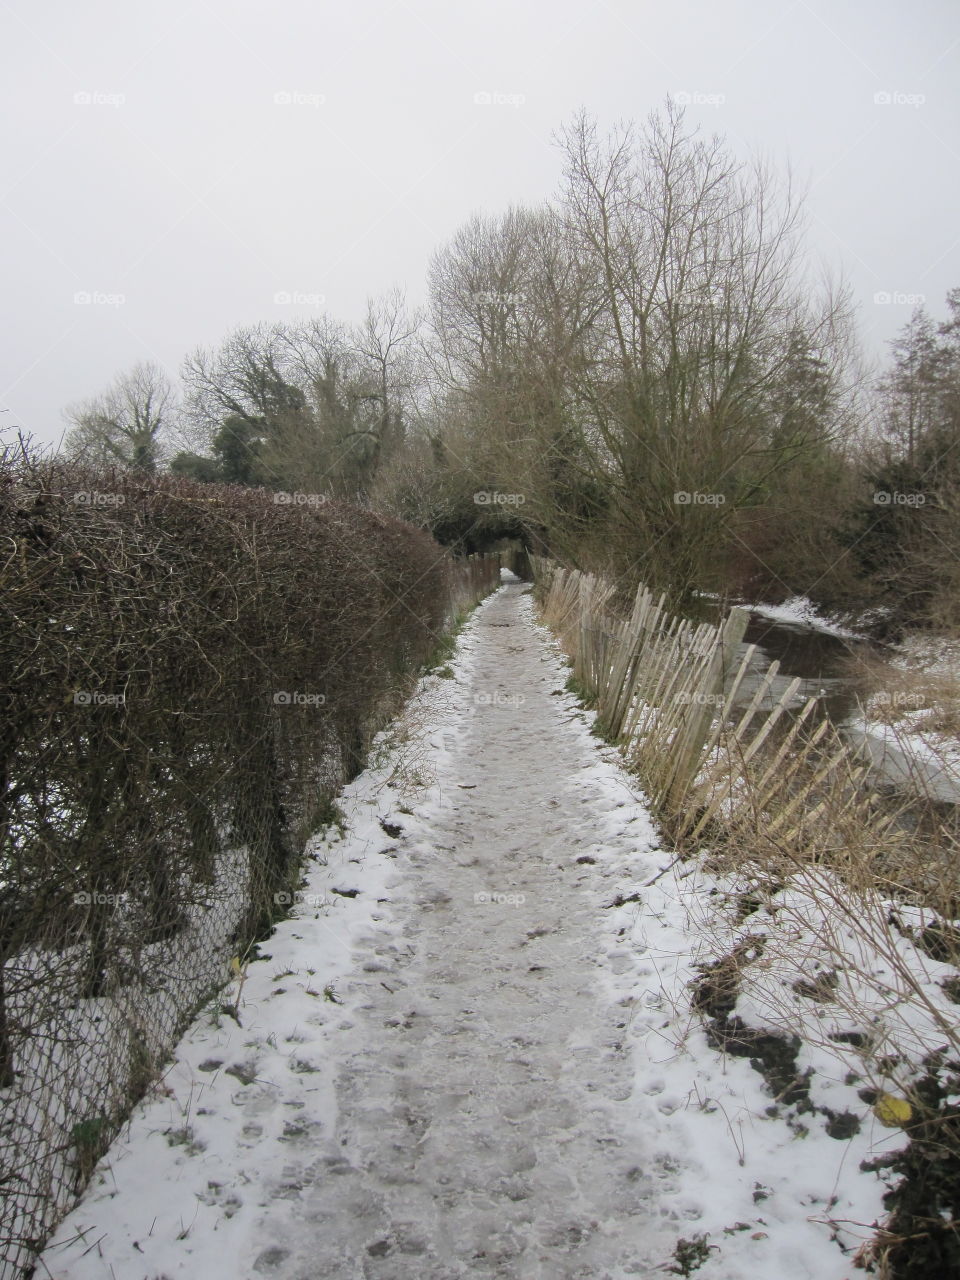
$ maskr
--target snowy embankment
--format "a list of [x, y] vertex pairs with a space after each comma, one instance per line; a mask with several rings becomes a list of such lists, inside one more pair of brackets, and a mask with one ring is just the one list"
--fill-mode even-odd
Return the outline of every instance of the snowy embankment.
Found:
[[882, 718], [872, 719], [871, 715], [883, 716], [890, 704], [880, 698], [874, 708], [868, 703], [865, 716], [853, 717], [846, 726], [882, 772], [884, 779], [908, 792], [915, 792], [929, 799], [954, 804], [960, 802], [960, 744], [955, 737], [928, 727], [929, 714], [926, 710], [901, 712], [894, 724]]
[[800, 596], [790, 598], [781, 604], [748, 604], [744, 606], [752, 612], [775, 621], [802, 626], [844, 639], [864, 639], [863, 634], [826, 615], [822, 614], [808, 598]]
[[627, 1277], [676, 1272], [726, 1280], [769, 1275], [785, 1280], [842, 1280], [853, 1275], [852, 1254], [882, 1213], [883, 1181], [859, 1163], [904, 1141], [902, 1131], [882, 1127], [828, 1037], [852, 1024], [842, 1008], [792, 992], [818, 1031], [795, 1058], [807, 1092], [778, 1088], [776, 1073], [711, 1047], [706, 1017], [692, 1010], [690, 985], [728, 942], [759, 981], [744, 990], [737, 1012], [753, 1025], [769, 1025], [763, 984], [781, 989], [775, 955], [793, 936], [817, 979], [817, 922], [796, 917], [817, 908], [794, 894], [752, 928], [737, 911], [743, 887], [673, 861], [617, 754], [590, 734], [591, 719], [563, 689], [569, 671], [519, 583], [512, 582], [478, 608], [465, 628], [447, 679], [431, 675], [340, 801], [345, 825], [311, 841], [300, 905], [185, 1036], [164, 1076], [100, 1164], [88, 1192], [47, 1247], [38, 1273], [59, 1280], [270, 1277], [525, 1277]]
[[[945, 709], [951, 711], [950, 721], [955, 723], [957, 690], [960, 684], [960, 645], [954, 640], [915, 633], [907, 636], [889, 659], [890, 667], [906, 677], [901, 688], [895, 674], [889, 689], [881, 688], [867, 699], [863, 715], [851, 717], [844, 726], [871, 757], [886, 781], [951, 804], [960, 801], [960, 747], [955, 730], [940, 727]], [[819, 612], [807, 597], [794, 597], [780, 605], [754, 604], [746, 606], [754, 613], [777, 622], [801, 626], [846, 640], [866, 640], [866, 631], [849, 627]]]
[[908, 633], [878, 677], [882, 685], [866, 701], [862, 715], [850, 722], [850, 727], [864, 736], [864, 745], [876, 760], [881, 761], [885, 777], [932, 799], [957, 804], [960, 800], [960, 742], [956, 730], [960, 719], [960, 642], [950, 637]]

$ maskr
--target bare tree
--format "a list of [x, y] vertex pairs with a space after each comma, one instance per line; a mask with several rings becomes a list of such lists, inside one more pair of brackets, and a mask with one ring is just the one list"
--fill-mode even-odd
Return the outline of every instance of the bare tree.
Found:
[[596, 301], [587, 288], [588, 279], [556, 210], [544, 207], [531, 210], [514, 208], [497, 218], [474, 217], [434, 257], [430, 272], [431, 343], [427, 346], [433, 379], [442, 396], [443, 440], [448, 463], [460, 462], [465, 486], [521, 491], [524, 525], [550, 531], [555, 551], [574, 556], [572, 532], [584, 510], [584, 479], [581, 427], [572, 395], [572, 369], [579, 361], [584, 335], [591, 325]]
[[282, 325], [257, 325], [237, 328], [214, 350], [199, 348], [184, 361], [182, 376], [187, 392], [187, 409], [194, 422], [212, 436], [226, 416], [233, 415], [257, 427], [268, 429], [271, 423], [284, 414], [301, 411], [304, 403], [303, 391], [288, 375], [285, 365], [286, 351]]
[[374, 467], [378, 468], [381, 462], [395, 453], [403, 443], [404, 429], [404, 400], [410, 391], [411, 365], [407, 358], [411, 342], [420, 327], [420, 316], [408, 312], [403, 291], [395, 289], [380, 299], [368, 299], [366, 316], [354, 334], [354, 342], [357, 352], [367, 367], [373, 386], [366, 394], [366, 400], [376, 402], [378, 409], [373, 435]]
[[100, 395], [68, 407], [64, 415], [71, 425], [64, 439], [64, 451], [70, 457], [94, 463], [105, 462], [150, 472], [155, 471], [165, 454], [176, 428], [179, 410], [174, 390], [164, 370], [157, 363], [143, 362], [117, 377], [111, 386]]
[[[407, 315], [401, 294], [394, 293], [379, 301], [370, 301], [366, 320], [354, 331], [326, 316], [292, 325], [265, 325], [236, 329], [216, 350], [198, 350], [186, 360], [183, 371], [190, 415], [225, 478], [236, 482], [327, 493], [365, 503], [382, 462], [398, 448], [403, 438], [403, 401], [408, 389], [404, 354], [418, 322]], [[187, 461], [194, 468], [199, 460], [195, 456]]]
[[377, 311], [378, 304], [368, 303], [368, 320], [354, 331], [326, 317], [288, 328], [283, 337], [289, 369], [304, 391], [312, 417], [312, 431], [301, 430], [296, 438], [290, 431], [279, 433], [276, 443], [277, 466], [297, 455], [310, 473], [337, 495], [365, 504], [384, 455], [390, 451], [392, 434], [400, 432], [400, 388], [395, 385], [395, 368], [400, 347], [408, 336], [402, 327], [405, 322], [400, 298], [395, 311]]
[[289, 465], [295, 455], [310, 456], [316, 427], [303, 374], [292, 359], [288, 330], [279, 324], [238, 327], [215, 349], [198, 349], [185, 360], [182, 374], [187, 393], [187, 408], [192, 423], [219, 462], [225, 478], [233, 482], [283, 488], [299, 483], [298, 467]]
[[613, 557], [632, 570], [684, 594], [702, 581], [723, 544], [734, 512], [763, 499], [783, 467], [815, 451], [842, 429], [841, 384], [845, 362], [849, 305], [845, 292], [827, 291], [813, 302], [802, 274], [800, 207], [788, 182], [780, 187], [764, 165], [735, 162], [719, 138], [703, 140], [685, 126], [683, 112], [670, 104], [638, 133], [628, 126], [601, 140], [593, 121], [581, 115], [561, 136], [568, 163], [563, 213], [578, 256], [591, 268], [600, 306], [573, 371], [598, 479], [609, 497]]

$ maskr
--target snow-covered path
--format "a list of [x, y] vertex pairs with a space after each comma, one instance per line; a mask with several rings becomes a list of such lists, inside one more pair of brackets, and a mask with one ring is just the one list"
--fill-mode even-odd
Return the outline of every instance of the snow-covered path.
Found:
[[[466, 625], [449, 669], [428, 678], [340, 799], [346, 831], [331, 829], [309, 842], [302, 901], [261, 947], [261, 954], [189, 1028], [162, 1080], [100, 1163], [86, 1194], [47, 1245], [36, 1274], [52, 1280], [458, 1280], [469, 1277], [622, 1280], [688, 1267], [706, 1280], [775, 1275], [786, 1280], [848, 1280], [851, 1253], [881, 1210], [882, 1182], [856, 1168], [874, 1149], [870, 1128], [842, 1144], [827, 1135], [823, 1116], [776, 1107], [762, 1076], [743, 1058], [723, 1058], [710, 1047], [690, 1004], [689, 983], [712, 950], [703, 916], [736, 890], [692, 865], [674, 866], [618, 753], [590, 734], [591, 718], [563, 688], [569, 671], [549, 634], [536, 623], [528, 590], [514, 579], [479, 607]], [[815, 1069], [810, 1094], [819, 1105], [867, 1109], [832, 1058], [806, 1058]]]
[[[645, 1272], [655, 1245], [645, 1144], [630, 1100], [633, 1082], [624, 1043], [625, 1011], [604, 999], [594, 978], [600, 941], [597, 903], [584, 894], [576, 860], [594, 844], [600, 796], [586, 778], [596, 756], [564, 728], [571, 711], [558, 705], [554, 673], [545, 670], [542, 643], [518, 618], [519, 584], [508, 586], [481, 616], [470, 688], [477, 709], [457, 754], [454, 788], [420, 839], [401, 837], [406, 895], [399, 937], [374, 940], [365, 968], [353, 975], [342, 994], [359, 1005], [354, 1025], [338, 1043], [338, 1134], [325, 1159], [313, 1162], [300, 1206], [303, 1225], [278, 1275], [598, 1277]], [[284, 1225], [270, 1242], [287, 1249], [292, 1242]]]
[[610, 946], [611, 867], [598, 856], [618, 830], [634, 854], [655, 845], [652, 826], [621, 783], [618, 797], [580, 713], [561, 690], [566, 671], [530, 621], [528, 589], [514, 579], [478, 609], [458, 650], [454, 679], [434, 680], [392, 760], [368, 770], [345, 793], [348, 835], [318, 847], [303, 904], [264, 946], [269, 961], [250, 965], [241, 998], [243, 1029], [226, 1018], [199, 1020], [181, 1045], [162, 1096], [134, 1117], [126, 1143], [116, 1143], [80, 1207], [61, 1225], [42, 1262], [56, 1277], [265, 1276], [302, 1280], [314, 1277], [615, 1277], [644, 1274], [668, 1256], [677, 1236], [661, 1228], [648, 1148], [632, 1095], [634, 1076], [625, 1036], [628, 1014], [597, 982], [598, 960]]

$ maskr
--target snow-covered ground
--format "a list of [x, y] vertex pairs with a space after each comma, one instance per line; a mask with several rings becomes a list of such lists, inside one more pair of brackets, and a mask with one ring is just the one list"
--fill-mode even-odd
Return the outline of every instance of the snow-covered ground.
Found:
[[[960, 742], [955, 735], [936, 729], [937, 706], [911, 688], [876, 691], [868, 700], [862, 716], [851, 716], [844, 725], [878, 768], [885, 781], [955, 804], [960, 798]], [[906, 637], [889, 658], [890, 665], [916, 677], [940, 677], [957, 685], [960, 680], [960, 643], [915, 633]], [[864, 639], [865, 633], [853, 630], [820, 613], [806, 597], [795, 597], [780, 605], [756, 604], [747, 606], [752, 612], [775, 621], [800, 626], [850, 640]]]
[[[592, 720], [563, 689], [568, 670], [521, 584], [513, 580], [476, 610], [463, 632], [449, 680], [431, 676], [340, 801], [346, 825], [312, 841], [300, 905], [183, 1039], [163, 1079], [101, 1162], [87, 1193], [46, 1248], [37, 1274], [60, 1280], [392, 1278], [521, 1277], [525, 1280], [663, 1275], [684, 1263], [708, 1280], [853, 1280], [853, 1252], [882, 1214], [883, 1181], [858, 1167], [869, 1155], [903, 1143], [903, 1132], [881, 1127], [838, 1056], [804, 1045], [798, 1065], [815, 1069], [810, 1097], [836, 1114], [855, 1113], [861, 1129], [850, 1138], [829, 1137], [825, 1110], [803, 1113], [776, 1098], [748, 1060], [711, 1049], [687, 985], [716, 953], [710, 923], [737, 887], [672, 860], [618, 754], [589, 733]], [[744, 997], [743, 1016], [762, 1024], [770, 1017], [762, 983]], [[748, 965], [773, 989], [787, 979], [759, 952]], [[813, 922], [801, 940], [812, 979], [819, 973]], [[786, 893], [777, 920], [812, 908]], [[822, 1002], [809, 1005], [825, 1038], [833, 1016]], [[749, 921], [728, 927], [724, 945], [751, 931]]]
[[913, 632], [906, 635], [898, 648], [897, 653], [891, 664], [907, 671], [921, 672], [925, 675], [946, 677], [955, 681], [960, 679], [960, 640], [947, 636]]
[[943, 726], [956, 722], [958, 697], [960, 693], [960, 642], [949, 637], [912, 633], [906, 636], [888, 661], [893, 670], [890, 687], [877, 690], [867, 700], [863, 715], [851, 721], [849, 726], [864, 735], [865, 745], [874, 759], [882, 761], [884, 773], [894, 781], [900, 780], [934, 798], [960, 803], [960, 738]]
[[892, 724], [862, 716], [849, 719], [845, 727], [864, 748], [873, 762], [879, 767], [885, 780], [929, 798], [954, 804], [960, 803], [960, 744], [955, 737], [930, 730], [924, 725], [928, 715], [922, 711], [905, 712]]
[[845, 639], [862, 639], [862, 634], [821, 613], [810, 600], [802, 596], [796, 596], [780, 604], [751, 604], [744, 606], [753, 612], [773, 620], [803, 626]]

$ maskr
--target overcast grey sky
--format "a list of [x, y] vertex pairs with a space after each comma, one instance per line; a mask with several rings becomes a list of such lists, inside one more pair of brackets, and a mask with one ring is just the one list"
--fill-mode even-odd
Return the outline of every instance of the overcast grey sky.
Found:
[[689, 102], [688, 118], [725, 135], [739, 154], [760, 151], [806, 186], [811, 249], [855, 288], [864, 346], [877, 353], [910, 315], [909, 295], [923, 295], [935, 316], [943, 313], [943, 293], [960, 282], [960, 4], [955, 0], [617, 0], [365, 0], [334, 4], [326, 0], [9, 0], [2, 4], [3, 161], [0, 206], [6, 332], [0, 365], [0, 426], [16, 422], [47, 442], [60, 437], [64, 404], [99, 391], [117, 372], [142, 359], [158, 360], [174, 374], [194, 346], [217, 342], [233, 325], [317, 314], [318, 304], [345, 321], [359, 320], [367, 297], [401, 284], [414, 304], [422, 300], [429, 256], [471, 213], [549, 198], [558, 188], [561, 164], [551, 135], [583, 106], [606, 128], [621, 119], [641, 120], [670, 95]]

